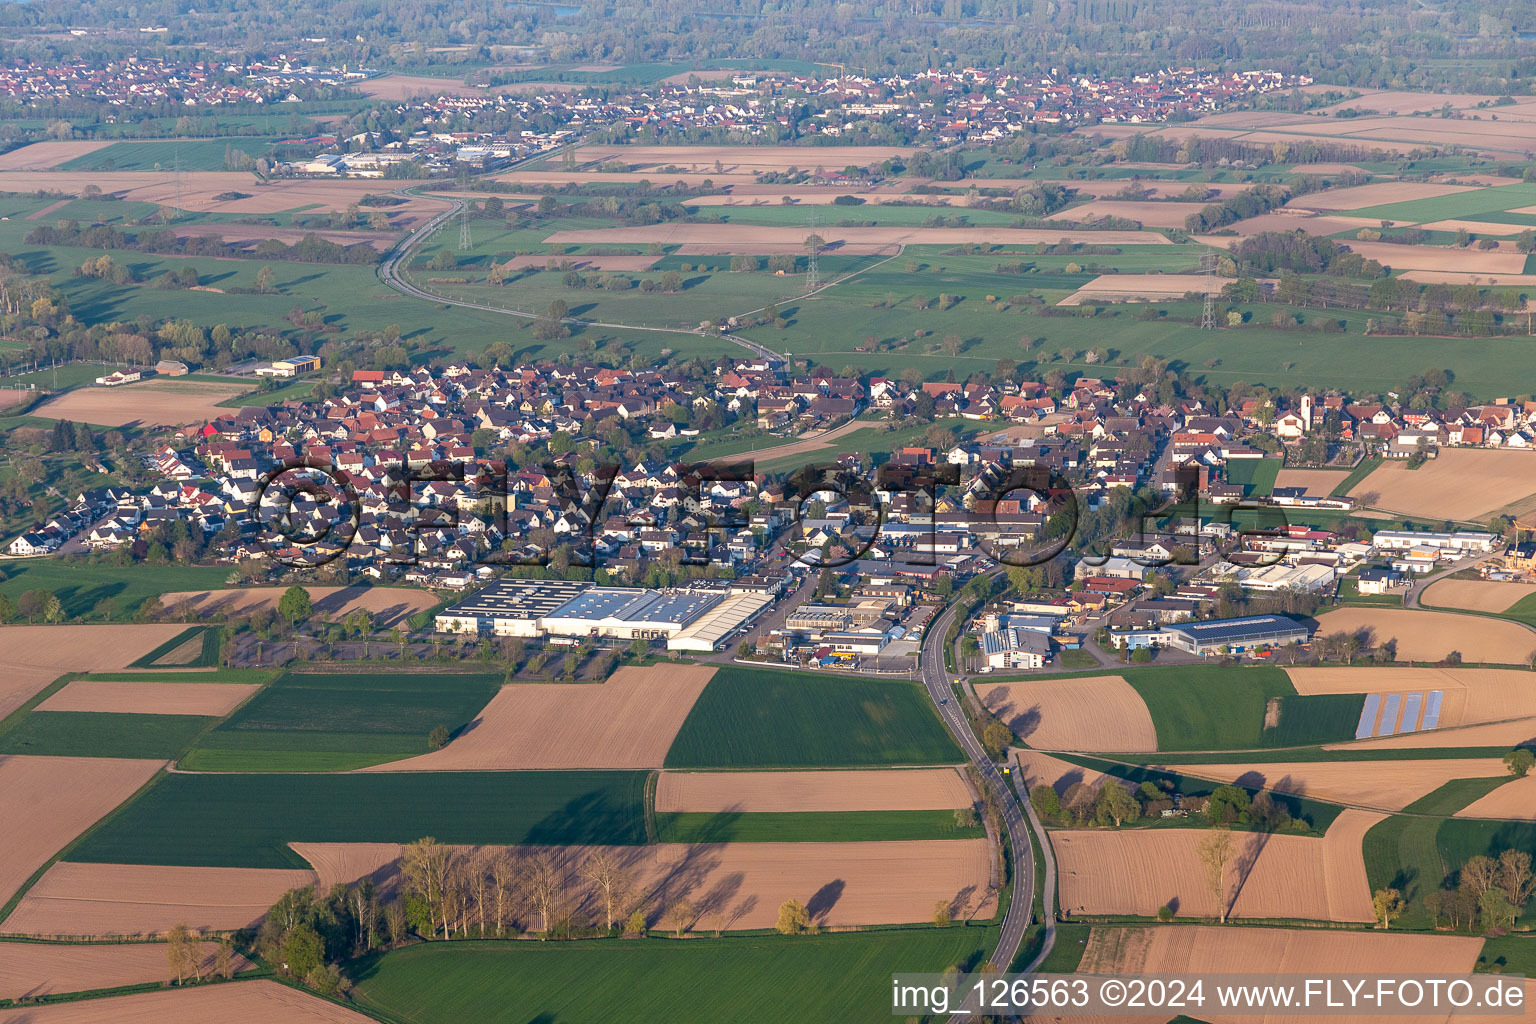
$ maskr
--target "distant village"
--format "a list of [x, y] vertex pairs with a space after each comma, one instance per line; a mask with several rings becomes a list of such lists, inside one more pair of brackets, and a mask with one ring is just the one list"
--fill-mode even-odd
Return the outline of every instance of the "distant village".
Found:
[[[1259, 621], [1214, 643], [1189, 627], [1230, 594], [1332, 599], [1345, 579], [1359, 596], [1395, 593], [1452, 558], [1501, 554], [1483, 565], [1496, 578], [1521, 578], [1536, 569], [1536, 548], [1485, 530], [1367, 529], [1365, 520], [1347, 518], [1355, 499], [1290, 485], [1254, 492], [1243, 482], [1258, 461], [1319, 451], [1340, 469], [1366, 458], [1427, 459], [1455, 446], [1522, 448], [1532, 445], [1536, 403], [1499, 402], [1440, 411], [1358, 403], [1338, 394], [1300, 395], [1292, 408], [1244, 398], [1222, 413], [1188, 398], [1167, 406], [1108, 379], [1082, 377], [1060, 389], [1037, 382], [960, 383], [792, 372], [775, 360], [722, 361], [705, 381], [674, 369], [624, 370], [576, 362], [482, 368], [461, 364], [401, 371], [358, 370], [333, 397], [234, 411], [166, 438], [145, 460], [160, 481], [149, 489], [99, 488], [8, 544], [13, 556], [100, 549], [140, 555], [159, 528], [178, 523], [205, 543], [206, 556], [260, 580], [289, 566], [332, 565], [354, 576], [468, 593], [534, 565], [542, 578], [583, 578], [604, 585], [735, 598], [682, 644], [725, 643], [786, 595], [801, 594], [762, 647], [778, 657], [888, 658], [919, 638], [931, 611], [924, 598], [1005, 566], [1014, 552], [1035, 550], [1068, 490], [1085, 515], [1139, 491], [1167, 503], [1138, 533], [1108, 537], [1042, 567], [1025, 594], [980, 623], [977, 658], [988, 669], [1041, 667], [1078, 641], [1072, 628], [1101, 620], [1114, 647], [1168, 646], [1203, 655], [1263, 650], [1296, 640], [1284, 622]], [[757, 427], [764, 456], [809, 430], [831, 429], [857, 417], [881, 424], [974, 425], [981, 433], [963, 442], [891, 444], [883, 480], [953, 465], [960, 482], [925, 495], [877, 483], [878, 525], [847, 495], [823, 490], [807, 505], [781, 474], [697, 481], [685, 464], [708, 459], [710, 439]], [[337, 504], [320, 495], [262, 487], [280, 468], [306, 479], [305, 466], [335, 467], [355, 493], [357, 522], [338, 534]], [[506, 625], [481, 601], [438, 622], [444, 631], [493, 635], [533, 627]], [[1332, 513], [1335, 530], [1296, 525], [1244, 531], [1240, 513]], [[604, 498], [593, 449], [633, 450], [635, 438], [658, 457], [619, 467]], [[667, 601], [676, 621], [651, 635], [672, 638], [715, 605]], [[824, 460], [836, 468], [870, 478], [874, 456], [827, 447]], [[999, 482], [1023, 467], [1048, 475], [1052, 486], [997, 494]], [[608, 614], [615, 599], [588, 597], [613, 637], [630, 626]], [[527, 453], [521, 461], [487, 458], [492, 451]]]

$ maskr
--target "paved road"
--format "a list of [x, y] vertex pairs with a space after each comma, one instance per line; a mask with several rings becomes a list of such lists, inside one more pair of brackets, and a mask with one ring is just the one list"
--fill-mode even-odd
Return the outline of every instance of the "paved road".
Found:
[[1423, 592], [1431, 583], [1465, 569], [1473, 568], [1497, 556], [1496, 552], [1477, 558], [1460, 558], [1443, 569], [1415, 579], [1404, 597], [1404, 607], [1412, 609], [1420, 608], [1420, 598]]
[[[1006, 971], [1019, 950], [1031, 914], [1034, 880], [1033, 853], [1025, 830], [1028, 826], [1015, 793], [974, 735], [950, 687], [951, 674], [945, 671], [943, 656], [943, 639], [958, 609], [952, 604], [928, 626], [921, 656], [923, 682], [941, 718], [960, 744], [1002, 806], [1007, 838], [1013, 849], [1014, 883], [1013, 896], [1003, 922], [997, 949], [991, 959], [1002, 970]], [[1054, 943], [1054, 926], [1047, 914], [1045, 944], [1035, 962], [1040, 962]], [[1047, 886], [1053, 884], [1054, 872], [1048, 846], [1044, 846], [1047, 872]], [[963, 1021], [965, 1017], [957, 1015], [952, 1021]]]
[[[419, 244], [456, 215], [464, 205], [464, 200], [447, 196], [452, 205], [449, 209], [431, 218], [396, 245], [378, 267], [378, 278], [386, 285], [408, 295], [433, 302], [489, 312], [527, 320], [542, 319], [538, 315], [491, 305], [442, 296], [421, 289], [401, 276], [400, 269]], [[579, 327], [585, 326], [676, 335], [685, 334], [708, 337], [717, 336], [699, 329], [666, 328], [586, 320], [568, 316], [560, 322]], [[785, 362], [784, 356], [748, 338], [726, 333], [718, 336], [748, 350], [758, 357]], [[414, 194], [411, 190], [420, 186], [411, 186], [396, 191], [401, 194]]]

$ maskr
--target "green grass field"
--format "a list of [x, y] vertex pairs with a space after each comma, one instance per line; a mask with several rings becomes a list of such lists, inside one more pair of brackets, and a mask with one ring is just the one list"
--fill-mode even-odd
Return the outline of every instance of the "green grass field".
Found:
[[686, 719], [666, 757], [667, 767], [828, 767], [874, 765], [954, 764], [964, 760], [960, 750], [942, 726], [924, 690], [918, 684], [778, 670], [751, 669], [730, 665], [715, 673]]
[[1173, 751], [1246, 749], [1264, 746], [1263, 723], [1267, 703], [1271, 698], [1295, 696], [1295, 690], [1283, 670], [1267, 666], [1233, 669], [1214, 666], [1171, 666], [1129, 670], [1120, 673], [1143, 698], [1156, 728], [1159, 748]]
[[[254, 158], [270, 154], [274, 139], [248, 136], [210, 139], [134, 141], [121, 141], [75, 158], [59, 165], [58, 170], [171, 170], [178, 166], [184, 171], [221, 171], [229, 169], [226, 165], [226, 154], [247, 154]], [[104, 183], [105, 190], [110, 190], [110, 184]]]
[[658, 841], [672, 843], [767, 842], [842, 842], [950, 839], [978, 838], [986, 835], [982, 826], [956, 826], [953, 811], [941, 810], [898, 811], [749, 813], [657, 813], [656, 818]]
[[1363, 694], [1321, 694], [1300, 696], [1283, 696], [1279, 698], [1279, 723], [1274, 727], [1263, 730], [1263, 744], [1270, 747], [1306, 746], [1352, 739], [1363, 708], [1365, 698]]
[[952, 965], [977, 966], [996, 943], [996, 930], [980, 927], [926, 928], [785, 937], [775, 936], [701, 937], [679, 942], [657, 938], [631, 941], [425, 943], [364, 962], [358, 974], [360, 1004], [383, 1011], [390, 1019], [423, 1024], [475, 1021], [484, 1024], [609, 1024], [615, 1020], [699, 1024], [750, 1019], [755, 1024], [882, 1024], [891, 1020], [890, 977], [893, 971], [940, 972]]
[[229, 774], [170, 774], [86, 838], [69, 856], [74, 861], [152, 864], [303, 868], [304, 862], [285, 845], [290, 842], [407, 842], [430, 835], [447, 844], [644, 844], [644, 772], [533, 772], [504, 772], [249, 775]]
[[202, 716], [81, 712], [34, 711], [0, 738], [0, 754], [171, 759], [180, 754], [213, 719]]
[[1503, 612], [1498, 613], [1498, 617], [1510, 619], [1536, 627], [1536, 594], [1528, 594]]
[[1505, 213], [1510, 210], [1536, 204], [1536, 183], [1521, 183], [1454, 193], [1443, 196], [1375, 206], [1347, 212], [1349, 216], [1419, 223], [1450, 219], [1485, 220], [1502, 223], [1536, 225], [1536, 218]]
[[488, 703], [502, 683], [502, 675], [487, 673], [286, 672], [208, 734], [183, 764], [190, 770], [231, 771], [308, 771], [356, 768], [429, 752], [428, 735], [439, 724], [454, 732], [463, 727]]
[[1394, 815], [1373, 826], [1363, 838], [1362, 853], [1372, 890], [1389, 886], [1400, 890], [1409, 904], [1400, 927], [1428, 927], [1430, 922], [1421, 902], [1424, 894], [1443, 886], [1448, 875], [1452, 875], [1473, 855], [1490, 852], [1518, 844], [1510, 843], [1494, 848], [1494, 841], [1502, 830], [1525, 833], [1526, 848], [1536, 850], [1534, 826], [1483, 822], [1467, 819], [1453, 819], [1449, 816], [1510, 780], [1506, 777], [1452, 780], [1404, 808], [1409, 814]]
[[228, 568], [175, 565], [132, 564], [121, 568], [106, 564], [95, 564], [80, 559], [51, 557], [6, 563], [6, 578], [0, 581], [0, 592], [16, 599], [27, 590], [46, 589], [59, 596], [67, 616], [74, 618], [84, 616], [99, 618], [98, 607], [104, 601], [112, 601], [110, 620], [125, 620], [130, 618], [146, 598], [170, 592], [205, 590], [222, 587], [228, 575]]
[[1244, 485], [1246, 496], [1268, 496], [1273, 489], [1279, 471], [1283, 466], [1283, 459], [1238, 459], [1230, 461], [1227, 467], [1227, 476], [1230, 483]]

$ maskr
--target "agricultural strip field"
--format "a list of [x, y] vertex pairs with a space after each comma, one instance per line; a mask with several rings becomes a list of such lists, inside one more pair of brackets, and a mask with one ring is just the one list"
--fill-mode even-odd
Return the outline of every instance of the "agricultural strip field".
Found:
[[502, 677], [496, 673], [368, 672], [287, 672], [261, 691], [232, 716], [209, 732], [185, 760], [183, 768], [201, 771], [306, 771], [356, 768], [427, 752], [430, 731], [441, 725], [451, 732], [464, 728], [497, 693]]
[[33, 711], [0, 737], [0, 755], [10, 754], [78, 757], [173, 759], [189, 746], [198, 734], [214, 721], [214, 717], [180, 714], [128, 714], [112, 712], [65, 711]]
[[0, 819], [10, 823], [5, 844], [0, 847], [0, 903], [7, 899], [39, 868], [80, 833], [133, 794], [161, 768], [162, 762], [95, 758], [11, 757], [0, 758]]
[[[1222, 909], [1207, 885], [1197, 848], [1207, 833], [1197, 829], [1054, 830], [1049, 835], [1058, 860], [1061, 907], [1073, 914], [1132, 914], [1152, 917], [1160, 908], [1174, 902], [1180, 915], [1216, 917]], [[1234, 917], [1281, 919], [1287, 918], [1361, 922], [1375, 920], [1360, 851], [1361, 837], [1382, 815], [1348, 809], [1339, 815], [1322, 839], [1256, 832], [1234, 835], [1237, 854], [1228, 866], [1223, 895]]]
[[516, 683], [502, 687], [446, 748], [378, 767], [379, 771], [479, 771], [533, 769], [621, 769], [660, 768], [684, 720], [715, 671], [712, 666], [660, 664], [647, 667], [623, 666], [602, 684]]
[[[87, 991], [165, 981], [173, 976], [165, 945], [146, 943], [119, 945], [90, 945], [2, 942], [0, 946], [0, 999]], [[202, 943], [200, 949], [203, 970], [211, 973], [216, 947], [215, 943]], [[233, 963], [237, 971], [251, 966], [244, 958], [236, 955]]]
[[1526, 665], [1536, 651], [1536, 634], [1521, 625], [1485, 616], [1409, 609], [1379, 609], [1343, 607], [1318, 615], [1319, 633], [1350, 632], [1372, 629], [1378, 641], [1397, 639], [1396, 659], [1401, 661], [1437, 662], [1456, 650], [1465, 662], [1504, 665]]
[[[0, 626], [0, 719], [6, 717], [65, 672], [121, 668], [182, 632], [183, 626], [157, 625], [80, 625]], [[18, 572], [11, 577], [12, 582], [26, 574]]]
[[1508, 773], [1499, 757], [1441, 758], [1424, 760], [1334, 761], [1180, 764], [1168, 768], [1179, 773], [1252, 788], [1265, 788], [1280, 793], [1385, 811], [1398, 811], [1450, 781], [1469, 778], [1504, 778]]
[[691, 171], [725, 173], [748, 171], [782, 171], [794, 166], [808, 170], [823, 165], [829, 168], [880, 163], [890, 159], [907, 159], [915, 150], [911, 147], [862, 146], [839, 146], [831, 148], [791, 146], [689, 146], [588, 144], [579, 148], [575, 154], [578, 161], [590, 163], [623, 162], [635, 170], [671, 166]]
[[[58, 596], [69, 616], [104, 615], [108, 619], [123, 619], [132, 615], [147, 597], [163, 594], [166, 589], [219, 585], [228, 575], [218, 567], [133, 564], [122, 567], [91, 563], [77, 558], [53, 558], [7, 562], [7, 578], [0, 582], [0, 591], [15, 600], [28, 589], [46, 589]], [[91, 650], [81, 663], [64, 667], [82, 670], [126, 665], [187, 628], [183, 625], [137, 624], [120, 626], [116, 634], [99, 633], [105, 642], [99, 650], [84, 639], [92, 635], [84, 631], [75, 642], [53, 645], [60, 655], [70, 649], [78, 655]], [[33, 628], [103, 630], [102, 625]], [[7, 644], [0, 644], [0, 664], [8, 663]], [[155, 637], [145, 646], [136, 637]], [[97, 662], [110, 651], [110, 664]], [[5, 710], [0, 697], [0, 714]], [[121, 654], [132, 651], [125, 660]]]
[[893, 963], [914, 971], [941, 971], [951, 964], [977, 967], [996, 942], [996, 932], [988, 927], [855, 932], [786, 938], [777, 936], [701, 937], [682, 943], [593, 941], [570, 943], [483, 942], [422, 944], [366, 963], [359, 979], [359, 1002], [418, 1024], [447, 1024], [470, 1020], [493, 1024], [520, 1024], [535, 1020], [577, 1024], [609, 1024], [618, 1005], [627, 1019], [699, 1024], [740, 1019], [743, 1005], [752, 1007], [752, 1019], [763, 1024], [804, 1024], [815, 1021], [881, 1024], [890, 1020], [888, 978]]
[[917, 684], [777, 670], [748, 669], [733, 665], [721, 668], [702, 691], [665, 757], [668, 768], [857, 767], [867, 765], [957, 764], [964, 756], [940, 723], [923, 689]]
[[1530, 775], [1513, 779], [1458, 811], [1455, 816], [1469, 818], [1503, 818], [1536, 821], [1536, 776]]
[[179, 990], [164, 990], [113, 997], [108, 999], [61, 1003], [0, 1012], [2, 1024], [103, 1024], [163, 1024], [167, 1022], [216, 1021], [226, 1024], [261, 1024], [277, 1020], [289, 1024], [370, 1024], [370, 1017], [272, 980], [262, 979]]
[[[1522, 183], [1486, 188], [1460, 190], [1453, 193], [1357, 207], [1351, 211], [1357, 216], [1417, 224], [1453, 218], [1503, 221], [1507, 212], [1536, 203], [1536, 184]], [[1521, 223], [1519, 214], [1507, 223]]]
[[986, 834], [980, 825], [959, 826], [953, 810], [899, 810], [895, 811], [785, 812], [755, 813], [731, 812], [657, 812], [656, 823], [659, 841], [666, 843], [782, 842], [855, 842], [982, 838]]
[[1430, 585], [1421, 598], [1421, 603], [1429, 606], [1492, 613], [1505, 612], [1536, 592], [1536, 584], [1488, 581], [1484, 580], [1445, 578]]
[[853, 771], [759, 772], [663, 772], [660, 777], [654, 802], [657, 813], [692, 812], [732, 813], [835, 812], [878, 810], [947, 810], [971, 806], [975, 798], [958, 769], [943, 768]]
[[1100, 751], [1157, 750], [1158, 734], [1147, 708], [1137, 691], [1120, 676], [1086, 676], [992, 684], [974, 684], [984, 706], [1012, 729], [1023, 741], [1037, 748]]
[[306, 864], [286, 845], [290, 842], [409, 842], [426, 835], [454, 844], [643, 844], [645, 772], [477, 772], [473, 773], [169, 775], [72, 851], [70, 860], [89, 862], [301, 869]]
[[[160, 171], [177, 168], [184, 172], [201, 171], [227, 171], [226, 157], [245, 155], [255, 158], [270, 154], [276, 139], [248, 136], [233, 136], [228, 138], [115, 142], [54, 165], [60, 171]], [[110, 174], [103, 183], [110, 187]]]

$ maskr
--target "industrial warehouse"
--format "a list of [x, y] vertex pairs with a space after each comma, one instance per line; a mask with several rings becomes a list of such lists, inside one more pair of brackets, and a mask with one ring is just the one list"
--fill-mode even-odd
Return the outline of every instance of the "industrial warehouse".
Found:
[[1170, 624], [1154, 630], [1111, 630], [1111, 641], [1116, 648], [1170, 647], [1203, 657], [1216, 655], [1237, 654], [1296, 643], [1306, 643], [1311, 637], [1310, 629], [1296, 620], [1282, 615], [1259, 615], [1239, 618], [1190, 621]]
[[596, 638], [616, 640], [665, 640], [669, 650], [706, 652], [718, 650], [773, 603], [772, 595], [759, 592], [735, 592], [728, 586], [662, 590], [604, 586], [572, 581], [506, 579], [494, 581], [481, 592], [436, 616], [435, 629], [444, 633], [525, 637]]

